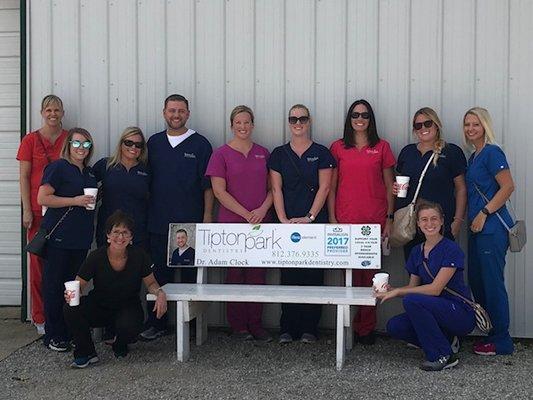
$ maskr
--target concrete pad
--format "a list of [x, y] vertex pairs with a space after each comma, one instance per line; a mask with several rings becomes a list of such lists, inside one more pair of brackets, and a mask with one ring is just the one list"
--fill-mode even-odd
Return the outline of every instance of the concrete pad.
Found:
[[35, 328], [28, 322], [24, 323], [20, 321], [20, 307], [2, 307], [0, 310], [0, 361], [6, 358], [18, 349], [27, 345], [33, 342], [39, 338]]

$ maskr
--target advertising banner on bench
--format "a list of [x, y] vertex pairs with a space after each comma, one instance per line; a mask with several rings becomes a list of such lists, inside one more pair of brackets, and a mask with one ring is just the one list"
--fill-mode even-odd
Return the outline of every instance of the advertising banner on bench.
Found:
[[170, 266], [191, 265], [193, 256], [195, 266], [210, 267], [241, 267], [296, 268], [381, 269], [381, 233], [379, 224], [263, 224], [257, 225], [243, 224], [172, 224], [169, 230], [169, 248], [168, 257]]

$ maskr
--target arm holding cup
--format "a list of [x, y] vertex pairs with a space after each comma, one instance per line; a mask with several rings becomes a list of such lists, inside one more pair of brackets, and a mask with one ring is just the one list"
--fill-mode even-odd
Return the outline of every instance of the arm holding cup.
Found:
[[49, 184], [45, 184], [40, 186], [37, 198], [39, 204], [43, 206], [54, 208], [58, 208], [74, 206], [82, 207], [86, 208], [91, 205], [95, 203], [95, 197], [90, 195], [81, 195], [73, 197], [66, 197], [58, 196], [54, 195], [55, 189]]

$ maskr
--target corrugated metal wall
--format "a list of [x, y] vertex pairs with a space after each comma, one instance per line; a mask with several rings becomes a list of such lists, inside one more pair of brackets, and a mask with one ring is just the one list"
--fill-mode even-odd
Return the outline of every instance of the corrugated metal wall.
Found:
[[20, 141], [20, 72], [19, 2], [15, 0], [0, 0], [0, 185], [2, 189], [0, 193], [0, 305], [19, 305], [21, 298], [21, 248], [20, 203], [18, 179], [18, 163], [15, 159], [16, 152]]
[[[230, 110], [237, 104], [249, 104], [256, 112], [255, 140], [271, 149], [288, 138], [285, 118], [288, 107], [299, 101], [311, 107], [314, 119], [313, 134], [316, 141], [328, 144], [341, 135], [346, 108], [355, 98], [367, 98], [375, 107], [380, 135], [390, 141], [396, 153], [412, 139], [409, 126], [412, 113], [421, 106], [431, 106], [438, 111], [444, 122], [446, 140], [460, 144], [462, 137], [461, 121], [464, 111], [474, 105], [486, 106], [493, 115], [498, 137], [509, 157], [517, 186], [515, 201], [519, 215], [527, 217], [530, 227], [533, 216], [526, 214], [526, 204], [533, 202], [533, 179], [528, 167], [532, 147], [526, 139], [530, 124], [526, 119], [532, 107], [533, 74], [529, 71], [533, 60], [533, 28], [529, 21], [533, 15], [533, 0], [164, 0], [139, 1], [117, 0], [32, 0], [30, 5], [31, 69], [31, 128], [39, 127], [39, 101], [45, 93], [54, 92], [62, 97], [66, 106], [65, 126], [82, 125], [96, 136], [96, 155], [107, 155], [124, 127], [137, 124], [149, 135], [164, 128], [161, 112], [163, 99], [171, 92], [182, 93], [191, 100], [191, 117], [189, 126], [206, 135], [216, 147], [231, 137], [228, 119]], [[533, 292], [527, 290], [533, 284], [533, 272], [525, 267], [533, 262], [533, 254], [527, 249], [522, 253], [508, 257], [507, 279], [511, 297], [513, 335], [533, 337]], [[396, 252], [383, 263], [399, 283], [405, 279], [400, 253]], [[380, 325], [400, 307], [397, 302], [380, 310]], [[269, 325], [277, 325], [278, 307], [270, 306], [265, 317]], [[220, 306], [211, 315], [213, 323], [224, 323]], [[328, 282], [341, 282], [338, 273], [328, 275]], [[323, 323], [331, 326], [334, 317], [328, 312]], [[270, 280], [275, 281], [278, 275], [272, 270]], [[212, 279], [220, 279], [214, 271]]]

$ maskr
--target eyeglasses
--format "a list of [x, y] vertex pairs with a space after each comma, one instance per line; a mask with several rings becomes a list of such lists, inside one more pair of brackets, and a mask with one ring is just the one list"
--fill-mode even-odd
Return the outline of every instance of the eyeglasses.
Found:
[[71, 140], [70, 143], [73, 148], [78, 148], [81, 146], [82, 148], [87, 150], [91, 148], [92, 146], [92, 142], [90, 141], [86, 141], [82, 142], [78, 140]]
[[413, 123], [413, 127], [415, 130], [419, 130], [424, 126], [425, 128], [429, 128], [433, 126], [434, 122], [431, 120], [427, 120], [423, 122], [421, 122]]
[[110, 234], [110, 236], [117, 237], [121, 236], [126, 239], [133, 237], [130, 231], [111, 231]]
[[363, 113], [356, 112], [352, 112], [351, 117], [352, 119], [356, 119], [360, 117], [363, 119], [370, 119], [370, 113], [368, 112], [361, 112]]
[[130, 140], [123, 140], [123, 144], [127, 147], [131, 147], [133, 146], [138, 149], [142, 149], [144, 145], [144, 143], [142, 142], [137, 142]]
[[300, 124], [305, 124], [309, 122], [310, 118], [309, 116], [303, 116], [299, 117], [293, 116], [289, 116], [288, 119], [289, 124], [295, 124], [298, 122], [302, 123]]

